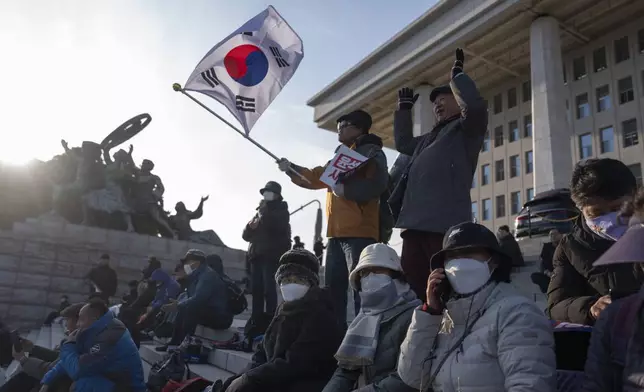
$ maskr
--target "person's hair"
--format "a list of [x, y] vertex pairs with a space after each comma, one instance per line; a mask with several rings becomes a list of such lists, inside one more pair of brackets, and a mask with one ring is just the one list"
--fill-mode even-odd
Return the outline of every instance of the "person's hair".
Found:
[[96, 315], [98, 319], [99, 318], [106, 314], [109, 310], [109, 309], [106, 303], [101, 299], [97, 298], [92, 298], [87, 304], [88, 308], [91, 310], [92, 314]]
[[637, 187], [636, 178], [628, 167], [622, 162], [618, 160], [607, 158], [598, 159], [594, 158], [577, 163], [573, 171], [570, 187], [572, 200], [579, 206], [585, 206], [594, 198], [600, 198], [606, 200], [615, 200], [634, 192]]
[[492, 272], [491, 279], [496, 282], [501, 282], [510, 283], [511, 281], [512, 263], [510, 257], [501, 257], [497, 254], [493, 254], [492, 258], [496, 262], [497, 266], [495, 270]]
[[639, 215], [644, 216], [644, 187], [640, 187], [636, 194], [634, 195], [633, 199], [625, 203], [624, 204], [620, 212], [620, 216], [626, 220], [634, 215]]
[[156, 269], [161, 268], [161, 262], [154, 256], [150, 256], [148, 259], [148, 264]]
[[110, 260], [110, 258], [109, 254], [103, 254], [99, 257], [101, 258], [99, 259]]
[[69, 306], [64, 309], [60, 312], [60, 316], [64, 318], [78, 318], [80, 310], [84, 307], [85, 303], [81, 302], [82, 303], [76, 303]]
[[181, 261], [175, 266], [174, 271], [175, 273], [178, 272], [182, 271], [185, 268], [183, 267], [184, 263], [185, 262]]
[[503, 225], [499, 227], [499, 230], [504, 231], [510, 232], [510, 229], [508, 225]]

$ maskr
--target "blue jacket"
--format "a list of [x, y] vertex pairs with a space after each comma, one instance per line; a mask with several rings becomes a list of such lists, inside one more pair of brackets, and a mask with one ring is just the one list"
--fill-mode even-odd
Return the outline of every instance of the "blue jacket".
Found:
[[217, 315], [225, 316], [229, 314], [227, 289], [225, 284], [220, 275], [204, 263], [189, 275], [189, 280], [187, 290], [188, 298], [179, 302], [179, 308], [196, 309], [199, 311], [206, 311], [211, 312]]
[[181, 290], [179, 283], [174, 280], [168, 273], [159, 268], [151, 273], [150, 280], [158, 285], [155, 297], [151, 305], [152, 308], [157, 309], [163, 305], [169, 303], [169, 299], [176, 299]]
[[67, 374], [74, 382], [74, 392], [114, 392], [118, 391], [137, 392], [145, 392], [146, 390], [141, 359], [137, 349], [126, 327], [118, 320], [114, 318], [112, 312], [108, 312], [87, 329], [79, 333], [76, 342], [64, 342], [61, 347], [59, 361], [42, 379], [42, 384], [49, 385], [61, 375]]

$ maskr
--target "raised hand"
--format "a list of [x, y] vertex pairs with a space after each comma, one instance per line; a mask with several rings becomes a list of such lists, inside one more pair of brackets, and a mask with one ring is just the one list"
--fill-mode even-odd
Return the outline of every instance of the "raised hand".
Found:
[[452, 78], [456, 77], [459, 74], [463, 72], [465, 59], [463, 50], [461, 48], [457, 48], [455, 54], [455, 60], [454, 64], [452, 68]]
[[202, 203], [208, 200], [209, 199], [209, 195], [206, 196], [202, 197], [201, 196], [201, 201]]
[[283, 158], [281, 158], [281, 159], [277, 161], [278, 166], [280, 171], [285, 172], [289, 171], [291, 164], [287, 159]]
[[398, 90], [398, 110], [411, 110], [419, 96], [418, 94], [414, 94], [414, 90], [410, 88], [406, 87]]

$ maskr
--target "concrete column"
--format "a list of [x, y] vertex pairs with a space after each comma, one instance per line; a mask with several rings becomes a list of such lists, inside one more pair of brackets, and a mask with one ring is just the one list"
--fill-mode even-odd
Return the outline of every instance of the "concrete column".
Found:
[[430, 100], [430, 93], [433, 88], [432, 86], [425, 84], [416, 87], [414, 90], [415, 94], [420, 94], [413, 108], [413, 117], [414, 121], [413, 134], [415, 136], [420, 136], [431, 131], [435, 123], [435, 117], [433, 111], [433, 106]]
[[534, 169], [534, 188], [537, 193], [557, 188], [568, 187], [570, 181], [572, 169], [572, 158], [570, 145], [571, 131], [567, 119], [565, 103], [566, 97], [563, 79], [562, 59], [559, 24], [557, 20], [548, 16], [537, 18], [531, 25], [530, 40], [532, 97]]

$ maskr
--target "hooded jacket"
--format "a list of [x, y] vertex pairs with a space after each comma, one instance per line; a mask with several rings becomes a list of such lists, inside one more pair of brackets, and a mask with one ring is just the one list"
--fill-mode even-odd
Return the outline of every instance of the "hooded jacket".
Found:
[[176, 299], [181, 290], [180, 285], [166, 272], [159, 268], [152, 272], [149, 280], [152, 284], [156, 284], [157, 288], [154, 300], [152, 301], [151, 306], [154, 309], [158, 309], [163, 305], [169, 303], [169, 299]]
[[590, 308], [601, 296], [608, 295], [611, 289], [617, 289], [624, 291], [637, 292], [644, 281], [644, 273], [638, 264], [617, 264], [602, 266], [593, 266], [593, 264], [614, 242], [600, 237], [592, 232], [587, 226], [581, 215], [577, 220], [571, 233], [565, 235], [556, 249], [553, 259], [553, 272], [548, 289], [548, 315], [553, 320], [594, 326], [595, 320], [590, 314]]
[[[556, 362], [552, 327], [542, 311], [529, 299], [518, 293], [510, 283], [492, 283], [473, 296], [448, 300], [444, 315], [433, 315], [419, 308], [415, 310], [407, 335], [402, 345], [398, 363], [398, 374], [406, 384], [421, 391], [454, 392], [502, 391], [511, 392], [556, 392]], [[430, 377], [436, 375], [430, 386]]]
[[383, 145], [381, 137], [371, 134], [366, 134], [358, 138], [350, 148], [369, 159], [368, 163], [353, 176], [344, 180], [344, 194], [340, 196], [335, 195], [332, 190], [324, 183], [319, 180], [329, 163], [312, 169], [308, 169], [294, 165], [295, 170], [309, 180], [310, 184], [305, 182], [297, 176], [291, 175], [292, 182], [301, 187], [309, 189], [327, 189], [326, 212], [328, 218], [327, 227], [327, 237], [334, 238], [371, 238], [378, 241], [380, 237], [380, 213], [379, 207], [380, 197], [387, 189], [389, 178], [386, 156], [382, 150]]
[[256, 219], [260, 219], [257, 228], [252, 228], [250, 224], [246, 225], [242, 235], [243, 239], [250, 243], [247, 256], [250, 263], [260, 260], [274, 260], [276, 263], [284, 252], [288, 251], [291, 247], [291, 237], [290, 216], [287, 203], [281, 199], [272, 201], [262, 201], [257, 209]]
[[263, 341], [253, 356], [250, 369], [243, 374], [241, 384], [235, 392], [293, 391], [320, 392], [336, 368], [335, 353], [342, 339], [343, 334], [326, 291], [317, 287], [312, 287], [304, 297], [298, 300], [281, 304], [267, 330]]
[[76, 341], [66, 341], [61, 345], [60, 360], [45, 376], [42, 380], [42, 384], [51, 385], [58, 376], [66, 373], [74, 382], [74, 392], [111, 392], [115, 391], [134, 392], [146, 392], [142, 365], [138, 350], [125, 326], [109, 311], [87, 329], [79, 333]]
[[405, 172], [394, 189], [389, 200], [393, 210], [401, 209], [396, 224], [397, 228], [439, 233], [444, 233], [451, 227], [459, 223], [471, 220], [471, 204], [470, 193], [472, 181], [488, 123], [487, 105], [473, 81], [462, 72], [449, 83], [461, 111], [460, 117], [438, 123], [429, 133], [417, 137], [413, 137], [413, 119], [411, 110], [397, 110], [394, 115], [394, 133], [396, 150], [403, 154], [412, 156]]

